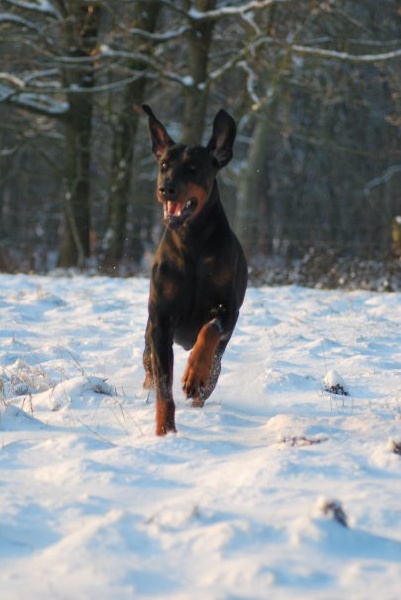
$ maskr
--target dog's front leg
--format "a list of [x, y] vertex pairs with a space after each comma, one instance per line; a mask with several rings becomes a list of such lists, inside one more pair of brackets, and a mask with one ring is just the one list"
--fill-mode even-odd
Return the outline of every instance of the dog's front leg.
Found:
[[[188, 360], [186, 369], [182, 378], [183, 390], [187, 397], [194, 399], [193, 406], [202, 406], [206, 397], [212, 390], [207, 389], [215, 386], [220, 370], [220, 361], [221, 357], [218, 353], [218, 348], [221, 344], [222, 334], [223, 332], [220, 319], [216, 318], [205, 324], [201, 329], [198, 335], [197, 340]], [[213, 377], [213, 365], [216, 369], [217, 373]], [[213, 383], [211, 386], [211, 379]]]
[[176, 432], [175, 421], [175, 408], [172, 391], [173, 377], [173, 361], [172, 336], [167, 325], [158, 320], [156, 323], [151, 323], [149, 339], [150, 337], [153, 380], [156, 390], [156, 435], [163, 436], [170, 432]]

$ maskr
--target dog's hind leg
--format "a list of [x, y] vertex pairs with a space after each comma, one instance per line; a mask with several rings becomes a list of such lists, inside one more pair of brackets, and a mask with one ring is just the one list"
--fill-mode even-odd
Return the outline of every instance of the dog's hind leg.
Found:
[[150, 326], [148, 322], [145, 334], [145, 346], [143, 354], [143, 365], [145, 373], [145, 379], [143, 384], [143, 388], [149, 390], [154, 389], [154, 378], [153, 374], [152, 361], [151, 344], [149, 339], [150, 333]]

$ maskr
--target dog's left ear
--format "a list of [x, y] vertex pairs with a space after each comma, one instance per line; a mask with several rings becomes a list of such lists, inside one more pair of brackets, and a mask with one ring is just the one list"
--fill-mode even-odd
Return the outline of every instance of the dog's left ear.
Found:
[[153, 112], [149, 106], [145, 104], [142, 104], [142, 109], [148, 115], [149, 128], [152, 144], [152, 151], [158, 160], [164, 154], [166, 150], [169, 146], [174, 145], [174, 141], [171, 139], [164, 126], [155, 116]]
[[234, 119], [225, 111], [221, 109], [215, 117], [213, 124], [213, 134], [207, 146], [207, 149], [211, 155], [214, 162], [218, 168], [221, 168], [228, 164], [233, 155], [233, 146], [236, 134], [236, 127]]

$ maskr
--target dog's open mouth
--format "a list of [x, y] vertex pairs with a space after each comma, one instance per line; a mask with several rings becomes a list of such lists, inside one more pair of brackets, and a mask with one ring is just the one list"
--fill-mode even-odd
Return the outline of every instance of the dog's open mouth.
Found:
[[197, 206], [197, 199], [193, 197], [189, 199], [181, 202], [169, 201], [163, 201], [164, 215], [164, 220], [167, 225], [174, 229], [178, 227], [186, 221], [194, 212]]

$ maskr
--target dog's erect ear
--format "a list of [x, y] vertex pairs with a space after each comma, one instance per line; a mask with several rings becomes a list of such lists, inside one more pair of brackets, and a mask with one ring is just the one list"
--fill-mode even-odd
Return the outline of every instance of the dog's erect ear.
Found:
[[155, 155], [158, 160], [161, 157], [169, 146], [174, 145], [174, 141], [171, 139], [162, 123], [156, 118], [151, 109], [148, 105], [142, 103], [142, 108], [144, 112], [148, 115], [149, 121], [149, 129], [151, 137], [152, 145], [152, 151]]
[[213, 124], [213, 134], [207, 146], [207, 149], [210, 153], [214, 162], [218, 168], [221, 168], [228, 164], [234, 154], [232, 150], [236, 134], [236, 127], [234, 119], [224, 110], [220, 110], [215, 117]]

